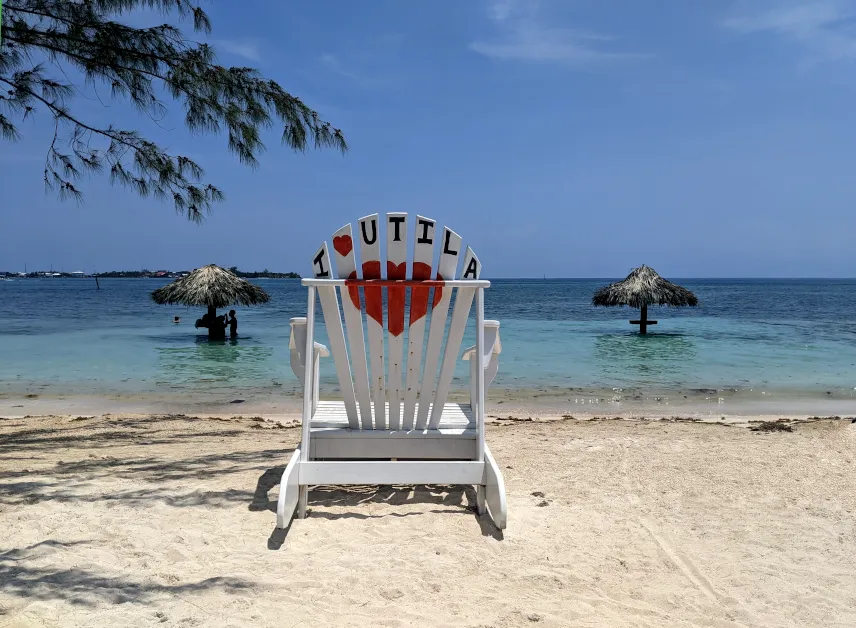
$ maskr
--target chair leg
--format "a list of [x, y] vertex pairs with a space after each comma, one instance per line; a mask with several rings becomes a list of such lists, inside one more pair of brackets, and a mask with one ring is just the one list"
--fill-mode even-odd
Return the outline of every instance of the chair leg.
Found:
[[505, 529], [507, 524], [507, 506], [504, 480], [500, 469], [487, 446], [485, 448], [485, 480], [484, 493], [486, 501], [490, 503], [490, 513], [497, 528], [501, 530]]
[[304, 519], [306, 515], [307, 508], [308, 502], [308, 497], [309, 487], [305, 485], [301, 485], [299, 489], [298, 511], [297, 516], [298, 519]]
[[486, 495], [484, 486], [480, 485], [476, 487], [476, 494], [477, 500], [476, 504], [477, 508], [477, 513], [481, 515], [485, 514], [486, 510], [485, 499]]

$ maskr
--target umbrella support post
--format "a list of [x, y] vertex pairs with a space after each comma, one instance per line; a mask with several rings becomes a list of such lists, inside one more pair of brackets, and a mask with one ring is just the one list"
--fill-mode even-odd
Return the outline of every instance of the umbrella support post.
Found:
[[213, 340], [217, 339], [214, 322], [216, 321], [216, 308], [212, 306], [208, 306], [208, 319], [209, 323], [208, 330], [208, 336], [209, 340]]
[[629, 324], [639, 325], [640, 329], [639, 331], [640, 335], [647, 335], [647, 325], [656, 325], [658, 321], [654, 320], [648, 320], [647, 315], [647, 304], [642, 306], [639, 320], [631, 320]]

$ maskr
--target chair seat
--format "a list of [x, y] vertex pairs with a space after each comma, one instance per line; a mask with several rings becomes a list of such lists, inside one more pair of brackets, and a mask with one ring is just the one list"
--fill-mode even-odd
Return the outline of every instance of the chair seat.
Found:
[[[439, 429], [382, 430], [349, 428], [344, 402], [320, 401], [311, 424], [310, 459], [317, 460], [389, 459], [434, 460], [473, 460], [476, 455], [476, 425], [470, 404], [445, 403]], [[387, 420], [390, 412], [387, 405]]]

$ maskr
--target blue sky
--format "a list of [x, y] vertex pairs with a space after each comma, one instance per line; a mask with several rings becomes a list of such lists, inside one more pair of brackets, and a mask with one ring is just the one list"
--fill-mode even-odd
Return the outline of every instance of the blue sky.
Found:
[[330, 151], [293, 154], [271, 133], [258, 170], [243, 167], [227, 152], [225, 137], [191, 137], [173, 117], [161, 129], [118, 103], [105, 110], [96, 100], [81, 100], [78, 111], [88, 119], [142, 130], [175, 151], [197, 158], [228, 197], [200, 227], [175, 214], [171, 205], [137, 197], [99, 178], [84, 180], [85, 203], [61, 202], [42, 188], [41, 172], [50, 132], [46, 116], [23, 125], [24, 141], [0, 145], [0, 270], [37, 269], [193, 268], [207, 263], [310, 273], [312, 254], [323, 239], [347, 221], [375, 211], [416, 211], [450, 225], [477, 251], [488, 277], [618, 277], [643, 262], [672, 277], [856, 277], [856, 2], [828, 0], [761, 1], [605, 0], [262, 1], [205, 3], [213, 22], [212, 40], [223, 64], [256, 66], [344, 130], [352, 148], [345, 156]]

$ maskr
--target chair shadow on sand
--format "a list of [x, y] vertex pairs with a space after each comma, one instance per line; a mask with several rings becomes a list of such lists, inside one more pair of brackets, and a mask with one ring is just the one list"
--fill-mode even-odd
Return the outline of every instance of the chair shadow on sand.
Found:
[[[503, 532], [495, 526], [490, 516], [486, 514], [479, 516], [476, 512], [476, 493], [473, 486], [448, 486], [428, 485], [406, 486], [389, 485], [375, 486], [322, 486], [314, 486], [309, 493], [309, 518], [315, 517], [333, 520], [353, 518], [360, 519], [418, 516], [425, 514], [468, 514], [474, 516], [483, 535], [499, 540], [503, 540]], [[278, 488], [285, 466], [277, 466], [265, 471], [259, 478], [249, 510], [276, 512], [276, 492], [271, 494], [272, 490]], [[365, 514], [364, 505], [369, 503], [385, 504], [392, 507], [425, 504], [435, 507], [419, 512], [390, 512], [383, 514]], [[286, 529], [275, 529], [268, 540], [268, 549], [279, 549], [286, 539], [291, 528], [291, 522]], [[346, 508], [345, 512], [328, 512], [322, 509], [331, 507]]]

